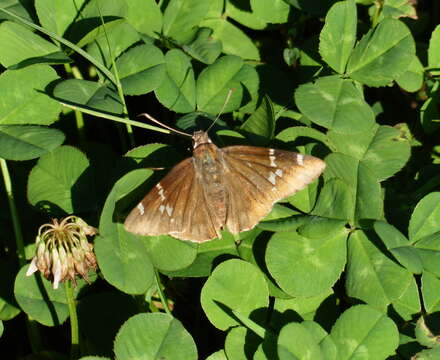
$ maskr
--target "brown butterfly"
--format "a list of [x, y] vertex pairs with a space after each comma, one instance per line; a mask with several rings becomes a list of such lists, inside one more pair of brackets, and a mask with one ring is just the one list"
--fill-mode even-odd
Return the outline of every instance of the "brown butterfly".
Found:
[[130, 213], [125, 221], [125, 227], [128, 231], [142, 235], [162, 235], [167, 234], [180, 239], [198, 242], [208, 241], [221, 236], [220, 230], [227, 228], [233, 235], [251, 229], [272, 210], [274, 203], [304, 188], [321, 174], [325, 167], [324, 161], [315, 157], [294, 152], [251, 146], [232, 146], [220, 148], [213, 144], [206, 132], [198, 131], [193, 134], [193, 156], [180, 162], [158, 183], [150, 191], [144, 198]]

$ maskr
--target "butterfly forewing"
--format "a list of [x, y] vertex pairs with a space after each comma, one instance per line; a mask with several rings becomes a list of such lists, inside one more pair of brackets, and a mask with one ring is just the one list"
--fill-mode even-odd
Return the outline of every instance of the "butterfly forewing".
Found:
[[234, 176], [225, 179], [229, 195], [228, 214], [226, 225], [231, 232], [236, 233], [251, 229], [265, 216], [270, 212], [274, 203], [302, 189], [319, 176], [325, 168], [325, 163], [317, 158], [292, 152], [272, 149], [246, 146], [233, 146], [222, 149], [224, 153], [224, 160], [227, 167]]
[[126, 219], [124, 224], [126, 229], [131, 232], [142, 235], [151, 235], [149, 236], [168, 234], [184, 240], [201, 241], [211, 239], [217, 237], [217, 233], [214, 226], [210, 221], [208, 209], [202, 192], [200, 191], [201, 187], [194, 171], [193, 160], [190, 158], [183, 161], [173, 168], [161, 181], [156, 184], [144, 198], [130, 213]]

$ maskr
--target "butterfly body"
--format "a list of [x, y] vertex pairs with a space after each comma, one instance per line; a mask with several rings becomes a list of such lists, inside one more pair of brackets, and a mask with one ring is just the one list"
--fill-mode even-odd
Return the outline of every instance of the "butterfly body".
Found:
[[272, 208], [274, 203], [300, 190], [320, 175], [325, 167], [325, 163], [317, 158], [288, 151], [248, 146], [234, 146], [219, 148], [211, 141], [206, 132], [198, 131], [193, 136], [193, 156], [179, 163], [159, 182], [131, 212], [125, 222], [125, 227], [128, 231], [143, 235], [158, 235], [167, 234], [185, 240], [201, 242], [220, 237], [222, 229], [227, 228], [232, 234], [252, 229]]

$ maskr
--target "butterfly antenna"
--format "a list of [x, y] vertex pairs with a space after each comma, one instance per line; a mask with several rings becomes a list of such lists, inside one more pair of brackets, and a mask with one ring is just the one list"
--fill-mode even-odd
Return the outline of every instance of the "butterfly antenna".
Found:
[[232, 94], [235, 89], [231, 88], [228, 92], [227, 96], [223, 105], [220, 111], [215, 119], [212, 123], [208, 128], [206, 131], [206, 134], [212, 128], [219, 118], [223, 113], [224, 110], [226, 106], [229, 101]]
[[189, 134], [176, 129], [169, 126], [161, 122], [153, 117], [147, 113], [142, 113], [137, 116], [143, 116], [147, 118], [154, 123], [155, 123], [166, 129], [167, 129], [175, 133], [186, 136], [192, 137], [193, 136]]

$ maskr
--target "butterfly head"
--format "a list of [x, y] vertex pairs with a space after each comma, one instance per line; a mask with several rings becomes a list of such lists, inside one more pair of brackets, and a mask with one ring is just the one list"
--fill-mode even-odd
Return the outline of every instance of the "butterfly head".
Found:
[[193, 147], [194, 149], [203, 144], [211, 144], [212, 142], [207, 133], [208, 132], [202, 131], [195, 131], [192, 137], [193, 141]]

